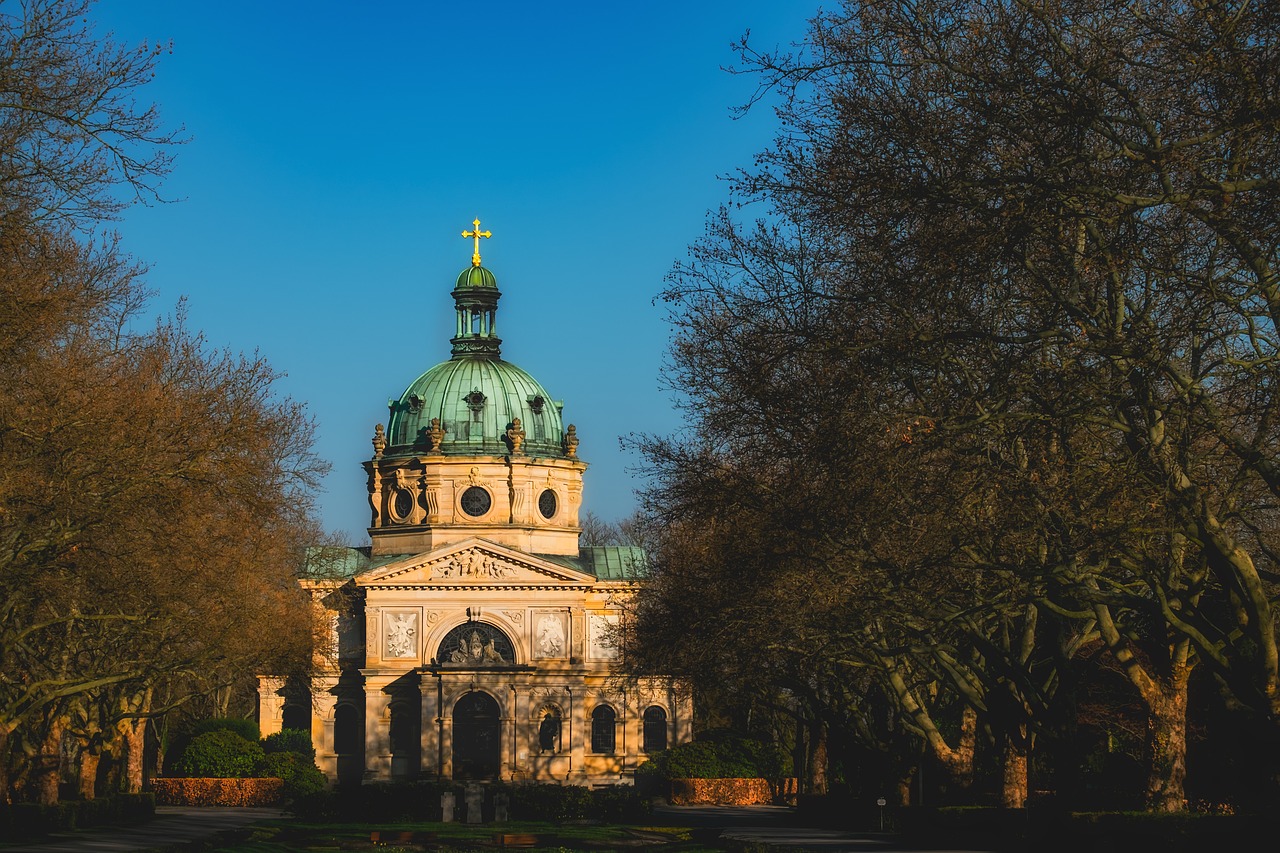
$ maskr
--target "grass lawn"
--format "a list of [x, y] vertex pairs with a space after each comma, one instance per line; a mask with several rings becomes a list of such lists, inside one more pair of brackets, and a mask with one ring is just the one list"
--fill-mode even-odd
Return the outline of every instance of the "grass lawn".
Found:
[[397, 851], [484, 851], [506, 849], [538, 851], [598, 851], [661, 850], [676, 853], [707, 853], [724, 849], [713, 845], [718, 829], [703, 833], [687, 827], [632, 826], [584, 823], [517, 822], [474, 825], [455, 823], [313, 824], [290, 821], [274, 821], [224, 834], [195, 849], [212, 853], [253, 853], [367, 851], [390, 853]]

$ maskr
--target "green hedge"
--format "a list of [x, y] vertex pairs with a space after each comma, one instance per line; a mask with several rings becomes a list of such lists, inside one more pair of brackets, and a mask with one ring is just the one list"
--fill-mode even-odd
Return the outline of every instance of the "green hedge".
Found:
[[311, 738], [310, 732], [302, 729], [283, 729], [262, 739], [261, 745], [268, 755], [279, 753], [294, 753], [313, 761], [315, 757], [315, 751]]
[[721, 730], [706, 732], [693, 742], [678, 745], [666, 751], [653, 754], [637, 771], [637, 783], [647, 790], [657, 781], [667, 782], [677, 778], [712, 779], [717, 778], [759, 778], [777, 780], [787, 775], [787, 759], [784, 752], [776, 745]]
[[[289, 808], [302, 819], [317, 822], [438, 822], [441, 818], [440, 795], [448, 790], [455, 794], [454, 820], [466, 820], [465, 786], [447, 781], [420, 781], [410, 783], [389, 783], [355, 786], [316, 793], [298, 798]], [[508, 797], [510, 820], [562, 821], [593, 819], [614, 823], [643, 822], [651, 813], [650, 801], [632, 786], [591, 789], [581, 786], [541, 784], [509, 784], [491, 783], [485, 786], [482, 821], [493, 821], [494, 795], [504, 792]]]
[[90, 800], [74, 800], [48, 806], [32, 803], [19, 803], [6, 806], [0, 804], [0, 839], [7, 841], [19, 841], [37, 838], [50, 833], [78, 829], [107, 824], [133, 824], [145, 822], [153, 818], [155, 811], [155, 797], [150, 793], [138, 794], [122, 794]]
[[230, 729], [219, 729], [196, 736], [187, 746], [175, 767], [177, 776], [211, 778], [241, 778], [254, 776], [265, 757], [263, 749], [256, 740], [247, 740]]
[[317, 793], [328, 788], [328, 779], [316, 766], [312, 757], [290, 751], [268, 753], [256, 767], [256, 776], [282, 778], [284, 785], [284, 796], [288, 801]]
[[242, 738], [251, 742], [258, 742], [261, 737], [259, 726], [255, 720], [251, 719], [235, 717], [226, 717], [204, 720], [196, 724], [190, 732], [191, 739], [207, 733], [218, 731], [232, 731]]

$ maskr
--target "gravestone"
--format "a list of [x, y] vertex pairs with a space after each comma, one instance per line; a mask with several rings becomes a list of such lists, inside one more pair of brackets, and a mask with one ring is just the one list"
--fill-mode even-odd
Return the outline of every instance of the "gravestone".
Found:
[[483, 787], [477, 783], [469, 783], [466, 788], [465, 796], [466, 808], [466, 822], [470, 824], [478, 824], [482, 822]]
[[495, 822], [506, 822], [509, 818], [509, 795], [505, 793], [496, 793], [494, 799], [494, 818]]
[[455, 794], [451, 791], [441, 793], [442, 822], [453, 822], [454, 818], [455, 800]]

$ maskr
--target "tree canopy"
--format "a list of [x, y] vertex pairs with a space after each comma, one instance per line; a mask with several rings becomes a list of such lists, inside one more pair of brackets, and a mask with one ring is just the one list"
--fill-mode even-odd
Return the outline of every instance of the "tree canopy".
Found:
[[[784, 53], [741, 42], [739, 72], [758, 76], [757, 103], [774, 103], [780, 128], [774, 145], [731, 179], [733, 208], [720, 210], [662, 292], [676, 331], [669, 374], [693, 424], [689, 434], [642, 441], [654, 469], [646, 506], [678, 531], [658, 553], [658, 581], [638, 604], [633, 658], [723, 685], [723, 662], [764, 658], [735, 677], [781, 692], [799, 716], [893, 750], [892, 739], [858, 722], [872, 720], [917, 737], [960, 780], [972, 765], [963, 742], [973, 715], [1001, 755], [1005, 804], [1025, 801], [1028, 753], [1035, 739], [1068, 743], [1081, 661], [1098, 650], [1123, 674], [1149, 721], [1147, 805], [1163, 811], [1185, 807], [1187, 683], [1201, 668], [1273, 748], [1280, 693], [1276, 630], [1277, 366], [1280, 13], [1269, 3], [863, 0], [817, 14], [803, 43]], [[667, 641], [673, 623], [690, 632], [718, 631], [717, 665]]]
[[82, 790], [92, 797], [99, 756], [113, 754], [129, 788], [141, 786], [142, 733], [149, 718], [265, 671], [283, 672], [309, 663], [312, 613], [293, 577], [304, 543], [315, 536], [311, 499], [324, 466], [311, 451], [312, 425], [302, 406], [274, 390], [278, 374], [262, 356], [221, 352], [187, 327], [181, 306], [168, 318], [147, 318], [143, 266], [129, 257], [103, 222], [137, 199], [154, 199], [181, 133], [166, 129], [155, 107], [137, 102], [159, 56], [154, 46], [124, 47], [96, 35], [86, 1], [40, 0], [0, 6], [0, 397], [0, 762], [2, 795], [56, 800], [63, 741], [74, 743], [81, 758]]

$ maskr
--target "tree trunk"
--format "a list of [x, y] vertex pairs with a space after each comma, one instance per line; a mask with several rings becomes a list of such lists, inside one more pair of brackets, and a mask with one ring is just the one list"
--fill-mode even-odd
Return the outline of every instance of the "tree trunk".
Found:
[[956, 786], [964, 793], [970, 792], [973, 784], [977, 734], [977, 711], [967, 704], [963, 709], [959, 741], [952, 761], [948, 765], [948, 769]]
[[11, 759], [9, 751], [10, 728], [0, 726], [0, 805], [9, 805], [12, 801], [10, 782], [9, 767]]
[[82, 800], [94, 800], [96, 795], [96, 785], [98, 770], [101, 759], [101, 752], [91, 747], [87, 746], [80, 751], [79, 772], [79, 794]]
[[117, 725], [124, 753], [124, 792], [129, 793], [141, 793], [143, 786], [143, 768], [147, 718], [131, 718], [119, 721]]
[[827, 794], [827, 727], [824, 721], [816, 720], [809, 725], [807, 759], [808, 779], [807, 783], [810, 794]]
[[1002, 758], [1001, 808], [1025, 808], [1028, 792], [1028, 751], [1024, 725], [1019, 731], [1005, 735]]
[[42, 805], [56, 805], [59, 801], [59, 786], [61, 779], [61, 741], [65, 726], [64, 721], [56, 720], [50, 724], [34, 758], [30, 784], [34, 800]]
[[1148, 697], [1147, 748], [1150, 763], [1147, 790], [1147, 808], [1155, 812], [1177, 812], [1185, 810], [1186, 740], [1189, 668], [1184, 666], [1175, 669], [1172, 678], [1160, 682], [1158, 690]]

